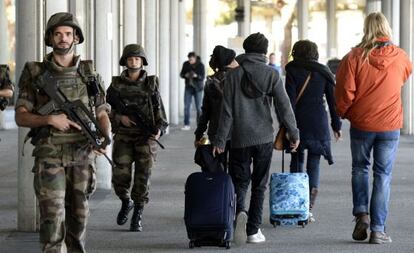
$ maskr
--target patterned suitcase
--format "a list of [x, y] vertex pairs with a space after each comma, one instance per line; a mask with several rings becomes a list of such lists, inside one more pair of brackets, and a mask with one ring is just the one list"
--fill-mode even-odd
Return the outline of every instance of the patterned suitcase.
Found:
[[307, 225], [309, 217], [309, 182], [307, 173], [284, 173], [284, 153], [282, 156], [282, 173], [272, 173], [270, 180], [270, 193], [269, 197], [270, 215], [270, 223], [275, 227], [278, 225], [298, 225], [304, 227]]

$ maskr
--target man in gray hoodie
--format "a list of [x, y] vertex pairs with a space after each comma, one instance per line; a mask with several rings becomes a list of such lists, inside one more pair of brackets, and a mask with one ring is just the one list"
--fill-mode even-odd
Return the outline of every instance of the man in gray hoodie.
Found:
[[[236, 244], [247, 243], [259, 243], [264, 242], [265, 238], [260, 229], [262, 221], [263, 203], [268, 180], [273, 148], [272, 144], [274, 136], [273, 122], [271, 112], [271, 106], [272, 100], [279, 120], [287, 129], [291, 148], [295, 150], [299, 143], [299, 131], [296, 126], [296, 120], [290, 102], [278, 73], [266, 64], [266, 55], [269, 42], [263, 34], [255, 33], [246, 38], [243, 44], [246, 53], [237, 57], [240, 67], [228, 71], [225, 82], [222, 108], [217, 136], [213, 141], [214, 152], [221, 153], [224, 149], [228, 134], [231, 130], [231, 143], [229, 172], [234, 183], [237, 196], [237, 214], [234, 240]], [[250, 206], [247, 215], [245, 205], [245, 199], [250, 181], [252, 181]], [[249, 168], [253, 161], [253, 169]]]

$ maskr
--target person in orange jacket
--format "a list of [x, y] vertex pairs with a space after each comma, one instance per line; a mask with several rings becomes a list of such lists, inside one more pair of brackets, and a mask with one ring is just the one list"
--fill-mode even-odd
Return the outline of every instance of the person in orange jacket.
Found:
[[[342, 60], [336, 75], [336, 95], [337, 111], [340, 116], [349, 120], [351, 124], [352, 181], [353, 203], [353, 214], [356, 218], [356, 224], [352, 236], [354, 240], [363, 241], [368, 237], [367, 230], [371, 230], [369, 243], [379, 244], [392, 242], [391, 237], [385, 233], [385, 223], [387, 218], [392, 170], [399, 142], [400, 130], [403, 124], [403, 111], [401, 99], [401, 88], [412, 72], [412, 64], [404, 51], [392, 43], [391, 38], [392, 32], [388, 22], [383, 14], [376, 12], [368, 15], [364, 23], [364, 34], [361, 42], [348, 53]], [[370, 157], [372, 149], [374, 159], [372, 168], [374, 177], [372, 193], [369, 197], [369, 177]]]

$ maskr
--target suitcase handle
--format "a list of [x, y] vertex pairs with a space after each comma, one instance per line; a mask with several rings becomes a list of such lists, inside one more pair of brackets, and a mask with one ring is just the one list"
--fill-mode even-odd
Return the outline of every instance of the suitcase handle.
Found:
[[[284, 150], [280, 151], [282, 152], [282, 173], [284, 173], [285, 157], [285, 152]], [[299, 156], [297, 153], [296, 156], [297, 161], [296, 163], [297, 167], [297, 171], [299, 171]]]

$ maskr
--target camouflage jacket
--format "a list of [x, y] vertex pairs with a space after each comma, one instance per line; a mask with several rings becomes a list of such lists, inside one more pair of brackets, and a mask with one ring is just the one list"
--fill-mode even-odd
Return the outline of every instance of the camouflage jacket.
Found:
[[[42, 81], [42, 74], [48, 71], [58, 78], [64, 78], [58, 83], [59, 87], [70, 101], [80, 99], [87, 108], [93, 113], [100, 113], [101, 110], [109, 111], [109, 107], [105, 101], [105, 92], [103, 86], [103, 82], [98, 74], [93, 71], [92, 61], [81, 61], [79, 56], [75, 56], [74, 62], [74, 66], [65, 68], [57, 65], [52, 59], [52, 53], [45, 56], [43, 62], [26, 62], [19, 81], [19, 95], [15, 107], [24, 106], [30, 113], [39, 114], [39, 110], [51, 100], [39, 87], [38, 83]], [[33, 153], [34, 156], [53, 156], [53, 152], [50, 152], [50, 146], [61, 144], [72, 143], [87, 140], [78, 130], [72, 128], [64, 132], [48, 126], [49, 136], [36, 143], [36, 147]], [[89, 75], [95, 75], [99, 89], [99, 94], [93, 103], [90, 103], [87, 91], [87, 83]], [[59, 108], [49, 114], [55, 114], [60, 113]]]
[[[161, 130], [162, 134], [168, 125], [162, 100], [158, 89], [159, 85], [158, 77], [154, 76], [148, 76], [146, 70], [141, 70], [140, 78], [136, 81], [130, 80], [127, 75], [127, 70], [124, 70], [120, 76], [115, 76], [112, 78], [112, 82], [107, 92], [107, 96], [109, 96], [111, 92], [119, 92], [119, 95], [125, 104], [132, 104], [137, 105], [147, 124]], [[127, 135], [131, 134], [142, 135], [145, 133], [138, 127], [125, 127], [120, 121], [120, 117], [123, 113], [118, 111], [113, 104], [110, 116], [113, 134], [123, 134]]]
[[11, 83], [10, 75], [10, 71], [8, 65], [2, 65], [4, 64], [0, 65], [0, 89], [9, 89], [13, 90], [14, 88], [12, 81]]

